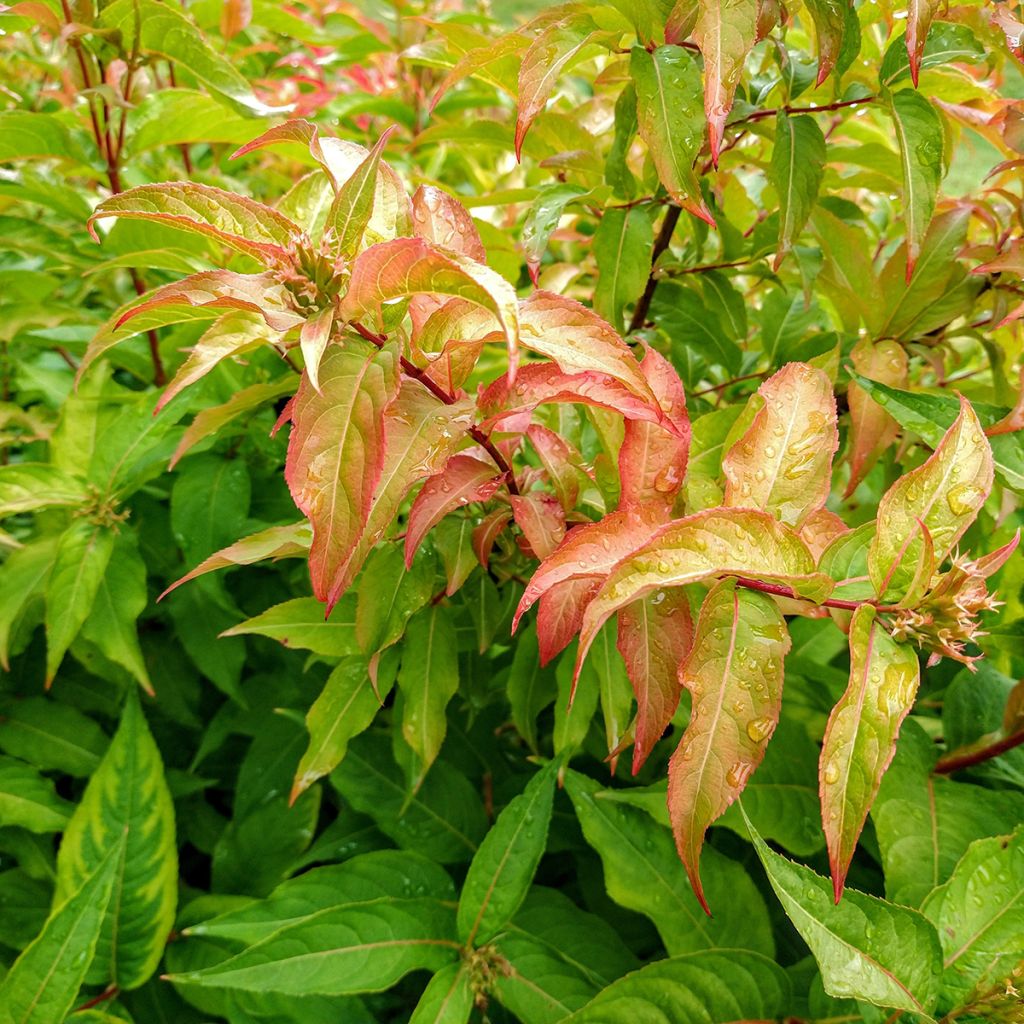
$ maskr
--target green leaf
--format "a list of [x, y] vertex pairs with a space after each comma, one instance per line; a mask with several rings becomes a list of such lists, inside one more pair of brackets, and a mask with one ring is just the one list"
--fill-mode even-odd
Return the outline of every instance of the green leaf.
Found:
[[71, 1011], [94, 956], [120, 864], [124, 856], [125, 836], [119, 836], [102, 857], [98, 858], [95, 869], [84, 878], [71, 896], [57, 904], [37, 938], [21, 953], [0, 985], [0, 1024], [54, 1024]]
[[402, 719], [402, 734], [418, 759], [417, 780], [421, 780], [428, 771], [439, 753], [447, 730], [446, 708], [459, 687], [458, 644], [451, 610], [439, 603], [432, 603], [409, 621], [402, 649], [402, 662], [398, 677], [398, 685], [405, 698]]
[[351, 260], [363, 246], [363, 238], [372, 215], [378, 190], [378, 172], [384, 147], [393, 132], [393, 128], [384, 131], [368, 155], [340, 187], [327, 217], [326, 229], [333, 231], [336, 251], [347, 260]]
[[49, 464], [21, 462], [8, 465], [0, 466], [0, 517], [51, 507], [76, 507], [85, 504], [89, 496], [86, 488], [81, 480]]
[[826, 159], [826, 145], [824, 136], [815, 119], [810, 115], [789, 116], [780, 109], [776, 119], [776, 133], [769, 171], [769, 179], [774, 187], [779, 200], [779, 246], [774, 262], [774, 270], [778, 270], [785, 256], [792, 248], [806, 224], [815, 205], [823, 178]]
[[294, 598], [273, 606], [266, 611], [226, 630], [222, 635], [226, 637], [250, 635], [264, 636], [277, 641], [285, 647], [307, 650], [326, 657], [341, 657], [360, 653], [356, 638], [356, 612], [354, 595], [347, 595], [334, 607], [325, 619], [323, 605], [314, 598]]
[[652, 963], [610, 985], [583, 1008], [565, 1020], [565, 1024], [633, 1024], [660, 1021], [699, 1021], [703, 1024], [725, 1024], [736, 1021], [772, 1020], [778, 1018], [789, 1004], [789, 981], [784, 971], [766, 957], [744, 950], [699, 951]]
[[641, 46], [633, 46], [630, 59], [630, 74], [637, 93], [637, 115], [639, 132], [649, 149], [660, 179], [674, 201], [694, 215], [714, 226], [714, 220], [704, 201], [693, 165], [703, 143], [705, 130], [700, 73], [696, 61], [680, 46], [666, 45], [649, 52]]
[[841, 898], [847, 872], [859, 837], [882, 778], [893, 757], [900, 726], [911, 708], [918, 688], [920, 671], [917, 654], [911, 646], [895, 642], [871, 605], [864, 604], [855, 610], [850, 625], [850, 680], [848, 688], [831, 713], [825, 733], [820, 761], [821, 803], [836, 902]]
[[757, 769], [780, 716], [784, 657], [791, 646], [784, 619], [773, 599], [737, 586], [734, 580], [723, 580], [714, 586], [703, 602], [692, 647], [679, 672], [680, 680], [691, 693], [691, 720], [669, 764], [668, 806], [677, 848], [699, 901], [710, 915], [701, 884], [699, 860], [707, 829], [741, 793], [751, 773]]
[[624, 329], [623, 308], [640, 297], [651, 269], [651, 258], [654, 240], [652, 219], [649, 211], [640, 205], [626, 209], [612, 208], [605, 210], [593, 239], [593, 250], [599, 272], [594, 294], [594, 309], [621, 333]]
[[670, 832], [641, 810], [618, 803], [595, 782], [577, 772], [566, 772], [565, 784], [586, 839], [602, 858], [607, 892], [618, 904], [646, 915], [654, 922], [670, 955], [717, 948], [746, 948], [771, 956], [775, 949], [766, 909], [758, 891], [742, 867], [711, 848], [705, 850], [703, 860], [704, 887], [709, 903], [716, 905], [716, 916], [707, 918], [681, 868]]
[[879, 84], [890, 87], [910, 76], [917, 88], [920, 70], [945, 67], [953, 63], [977, 63], [985, 59], [985, 50], [969, 26], [944, 22], [932, 26], [932, 19], [938, 6], [937, 0], [909, 0], [907, 30], [903, 39], [895, 39], [886, 50], [879, 73]]
[[420, 998], [410, 1019], [410, 1024], [467, 1024], [476, 1001], [468, 968], [465, 964], [457, 963], [444, 967], [433, 976]]
[[29, 697], [21, 699], [5, 699], [0, 706], [0, 750], [28, 762], [41, 770], [65, 772], [76, 777], [88, 777], [94, 773], [109, 742], [102, 730], [93, 720], [71, 705], [41, 697]]
[[521, 241], [528, 268], [536, 285], [537, 275], [551, 235], [557, 227], [567, 205], [585, 195], [587, 190], [578, 185], [556, 184], [543, 189], [528, 209], [523, 221], [521, 233]]
[[57, 860], [57, 901], [76, 891], [112, 848], [121, 850], [117, 857], [117, 876], [111, 906], [105, 917], [96, 956], [89, 973], [90, 980], [130, 989], [142, 985], [157, 967], [174, 920], [177, 897], [177, 855], [173, 807], [164, 777], [162, 760], [144, 718], [136, 691], [130, 690], [117, 731], [97, 771], [93, 775], [64, 834]]
[[290, 797], [292, 802], [315, 781], [333, 771], [344, 758], [350, 739], [370, 726], [392, 686], [391, 678], [375, 687], [366, 659], [360, 657], [346, 657], [333, 671], [306, 716], [306, 725], [309, 732], [309, 744], [298, 766]]
[[711, 365], [719, 365], [731, 373], [738, 373], [742, 357], [742, 351], [735, 341], [726, 336], [718, 319], [696, 292], [676, 282], [667, 281], [659, 285], [651, 309], [651, 319], [672, 341], [674, 354], [681, 347], [691, 351]]
[[52, 682], [67, 650], [79, 632], [89, 613], [101, 585], [113, 552], [115, 536], [112, 530], [87, 519], [78, 519], [60, 536], [52, 569], [46, 584], [46, 612], [45, 617], [47, 641], [46, 672], [47, 683]]
[[9, 669], [10, 643], [17, 637], [20, 625], [39, 603], [36, 599], [41, 597], [55, 557], [58, 537], [43, 537], [11, 552], [0, 567], [0, 664], [5, 670]]
[[407, 794], [402, 773], [396, 764], [385, 739], [373, 733], [365, 733], [352, 741], [343, 762], [331, 775], [331, 783], [351, 806], [372, 818], [381, 830], [403, 848], [413, 849], [441, 863], [457, 863], [471, 860], [486, 830], [486, 819], [479, 795], [465, 775], [443, 761], [436, 762], [415, 794]]
[[133, 155], [168, 146], [198, 143], [225, 143], [239, 145], [251, 139], [255, 125], [251, 119], [241, 116], [214, 98], [201, 91], [182, 88], [165, 88], [149, 94], [136, 104], [133, 114], [131, 130], [125, 139], [126, 150]]
[[939, 186], [943, 175], [943, 128], [941, 119], [929, 100], [913, 89], [903, 89], [891, 95], [891, 112], [899, 146], [903, 171], [903, 200], [907, 239], [907, 281], [911, 277], [933, 214]]
[[281, 928], [232, 957], [205, 969], [172, 975], [170, 980], [184, 984], [235, 990], [300, 995], [338, 996], [386, 990], [413, 970], [438, 971], [454, 960], [459, 947], [455, 940], [453, 908], [448, 903], [425, 897], [406, 899], [384, 897], [374, 902], [370, 913], [356, 905], [331, 907], [309, 918]]
[[44, 834], [63, 831], [66, 827], [73, 807], [56, 793], [53, 782], [28, 764], [11, 757], [0, 757], [0, 820], [6, 826], [19, 826], [32, 832]]
[[555, 699], [555, 685], [550, 671], [541, 667], [536, 625], [532, 623], [529, 627], [518, 634], [506, 689], [511, 709], [512, 719], [518, 731], [532, 751], [537, 751], [537, 718], [541, 711]]
[[922, 914], [849, 889], [839, 904], [834, 903], [831, 883], [811, 870], [771, 851], [748, 823], [753, 843], [775, 892], [794, 926], [809, 946], [821, 970], [825, 991], [838, 998], [850, 997], [879, 1006], [929, 1015], [938, 1001], [941, 952], [936, 932]]
[[[393, 645], [403, 636], [410, 618], [426, 605], [435, 595], [436, 560], [425, 551], [407, 567], [401, 544], [386, 544], [378, 547], [367, 560], [358, 584], [356, 614], [356, 637], [363, 652], [369, 656]], [[406, 551], [413, 528], [414, 512], [410, 511], [407, 523]]]
[[534, 776], [525, 789], [505, 807], [474, 856], [461, 891], [457, 919], [459, 938], [471, 946], [481, 946], [490, 941], [507, 922], [513, 918], [526, 895], [545, 849], [552, 810], [555, 782], [561, 763], [557, 758]]
[[79, 138], [72, 132], [61, 118], [51, 113], [43, 113], [24, 110], [8, 110], [0, 114], [0, 158], [4, 162], [24, 159], [33, 160], [52, 158], [86, 164], [88, 160]]
[[973, 1000], [998, 989], [1024, 959], [1024, 829], [1018, 827], [1013, 834], [978, 840], [969, 847], [948, 881], [931, 893], [922, 906], [922, 912], [936, 927], [942, 946], [944, 958], [942, 1009], [968, 1006]]

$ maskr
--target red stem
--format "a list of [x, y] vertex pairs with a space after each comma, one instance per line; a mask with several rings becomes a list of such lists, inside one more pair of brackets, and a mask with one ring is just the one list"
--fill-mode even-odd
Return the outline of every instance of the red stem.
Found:
[[[783, 585], [773, 584], [741, 577], [736, 577], [737, 585], [764, 593], [799, 601], [808, 599], [802, 597], [791, 588]], [[871, 605], [881, 612], [898, 610], [890, 606], [880, 605], [873, 601], [852, 601], [830, 598], [819, 602], [812, 602], [821, 607], [825, 607], [853, 611], [866, 604]]]
[[947, 774], [976, 765], [995, 758], [1019, 746], [1024, 745], [1024, 729], [976, 750], [955, 751], [940, 758], [933, 771], [938, 774]]
[[[469, 428], [468, 433], [490, 456], [500, 471], [504, 474], [506, 484], [510, 493], [516, 495], [520, 493], [515, 480], [512, 467], [483, 430], [474, 425]], [[456, 398], [447, 392], [405, 357], [400, 355], [400, 366], [406, 375], [418, 381], [447, 406], [455, 403]], [[386, 336], [377, 335], [357, 321], [350, 324], [363, 338], [380, 348], [387, 342]]]
[[109, 1000], [114, 998], [119, 994], [120, 990], [116, 984], [112, 984], [106, 989], [98, 995], [80, 1006], [76, 1008], [75, 1012], [82, 1012], [95, 1007]]
[[872, 103], [877, 97], [870, 96], [863, 98], [810, 107], [785, 107], [757, 111], [743, 119], [746, 122], [753, 121], [776, 116], [780, 110], [788, 114], [813, 114], [832, 111], [853, 106]]

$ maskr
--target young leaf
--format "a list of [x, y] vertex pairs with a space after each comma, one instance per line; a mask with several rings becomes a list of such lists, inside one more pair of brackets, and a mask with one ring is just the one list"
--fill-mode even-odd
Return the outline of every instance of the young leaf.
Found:
[[819, 86], [826, 80], [836, 65], [842, 46], [846, 22], [846, 9], [852, 0], [804, 0], [813, 22], [817, 39], [818, 71], [815, 85]]
[[320, 393], [305, 376], [296, 395], [285, 473], [295, 503], [313, 525], [313, 541], [310, 553], [310, 569], [315, 595], [332, 607], [353, 580], [351, 554], [364, 531], [385, 459], [384, 409], [393, 402], [399, 387], [398, 358], [392, 349], [378, 350], [366, 343], [351, 341], [345, 347], [332, 349], [321, 362]]
[[651, 963], [608, 986], [583, 1008], [565, 1019], [564, 1024], [634, 1024], [641, 1021], [700, 1021], [714, 1024], [737, 1021], [774, 1020], [784, 1013], [790, 996], [790, 984], [786, 973], [768, 958], [745, 950], [732, 950], [727, 953], [709, 950], [696, 952]]
[[299, 342], [306, 374], [314, 390], [320, 391], [319, 372], [320, 364], [330, 340], [335, 321], [335, 311], [333, 307], [327, 306], [305, 321], [300, 328]]
[[177, 897], [177, 853], [173, 804], [165, 781], [161, 757], [143, 716], [136, 690], [130, 690], [117, 731], [96, 773], [92, 777], [64, 834], [57, 860], [57, 901], [64, 899], [80, 888], [111, 849], [119, 849], [115, 887], [89, 974], [90, 981], [115, 984], [126, 990], [141, 986], [156, 969], [174, 920]]
[[46, 614], [45, 619], [47, 639], [46, 674], [47, 686], [52, 682], [67, 650], [78, 634], [89, 613], [104, 576], [114, 548], [114, 532], [87, 519], [78, 519], [60, 536], [52, 569], [46, 584]]
[[618, 454], [618, 465], [621, 484], [620, 505], [624, 507], [645, 505], [663, 507], [667, 519], [685, 479], [691, 432], [683, 386], [671, 363], [653, 349], [647, 349], [640, 367], [666, 419], [673, 425], [672, 431], [658, 424], [634, 420], [626, 420], [624, 438]]
[[327, 217], [325, 228], [333, 233], [333, 244], [339, 254], [347, 260], [351, 260], [361, 249], [365, 232], [370, 222], [378, 190], [378, 174], [383, 150], [394, 130], [393, 126], [383, 132], [367, 157], [340, 187]]
[[769, 179], [774, 187], [779, 201], [779, 245], [772, 268], [778, 271], [782, 262], [799, 237], [816, 203], [823, 178], [826, 160], [826, 141], [817, 122], [811, 115], [789, 116], [782, 109], [777, 113], [775, 141], [769, 168]]
[[709, 0], [696, 5], [698, 13], [693, 29], [693, 36], [699, 47], [704, 60], [704, 105], [712, 162], [717, 167], [726, 122], [746, 60], [757, 39], [758, 0], [742, 0], [730, 3], [725, 0]]
[[100, 219], [112, 217], [149, 220], [164, 223], [213, 238], [263, 263], [287, 260], [287, 248], [301, 235], [301, 229], [278, 211], [254, 200], [217, 188], [192, 182], [141, 185], [111, 197], [97, 206], [87, 225], [93, 237], [98, 240], [93, 224]]
[[[637, 703], [632, 770], [635, 776], [675, 715], [681, 691], [678, 669], [692, 647], [693, 621], [688, 597], [683, 589], [654, 592], [627, 605], [619, 611], [617, 646], [623, 658]], [[574, 634], [580, 627], [576, 621]]]
[[891, 112], [899, 146], [903, 170], [903, 199], [907, 238], [907, 258], [906, 280], [910, 280], [932, 217], [943, 172], [943, 126], [939, 115], [929, 100], [913, 89], [903, 89], [891, 94]]
[[124, 854], [125, 839], [121, 835], [98, 860], [95, 867], [70, 896], [56, 905], [38, 936], [19, 955], [0, 985], [0, 1023], [5, 1024], [50, 1024], [62, 1020], [71, 1012], [96, 950], [102, 924], [111, 899], [113, 886]]
[[714, 227], [714, 219], [704, 202], [693, 164], [703, 142], [705, 124], [701, 101], [702, 90], [698, 66], [686, 50], [679, 46], [665, 45], [650, 52], [639, 46], [632, 47], [630, 72], [637, 94], [637, 116], [640, 135], [648, 146], [660, 179], [675, 202], [694, 215]]
[[987, 498], [993, 482], [993, 463], [992, 452], [976, 413], [966, 399], [961, 398], [959, 415], [925, 463], [902, 477], [888, 490], [879, 503], [878, 514], [879, 527], [870, 549], [868, 565], [871, 580], [880, 598], [902, 597], [911, 583], [925, 543], [922, 526], [931, 538], [937, 563], [944, 559], [973, 521]]
[[710, 915], [700, 879], [699, 857], [707, 829], [739, 795], [762, 759], [768, 742], [778, 722], [781, 705], [784, 657], [791, 646], [784, 620], [774, 600], [736, 586], [733, 580], [722, 580], [707, 594], [700, 612], [693, 644], [679, 670], [680, 678], [692, 695], [690, 723], [669, 765], [668, 807], [677, 846], [699, 902]]
[[444, 967], [432, 977], [414, 1009], [409, 1024], [467, 1024], [475, 1004], [475, 997], [468, 967], [460, 962]]
[[747, 820], [753, 843], [771, 884], [790, 920], [813, 952], [822, 974], [825, 991], [838, 998], [853, 998], [887, 1008], [928, 1015], [938, 1002], [941, 951], [935, 930], [922, 914], [852, 890], [836, 906], [829, 882], [806, 867], [793, 862], [769, 849]]
[[919, 680], [919, 662], [913, 647], [895, 642], [870, 605], [861, 605], [853, 614], [849, 632], [851, 666], [849, 687], [832, 711], [825, 731], [819, 770], [822, 815], [828, 847], [836, 902], [840, 899], [856, 844], [885, 772], [893, 756], [900, 725], [911, 709]]
[[1010, 835], [978, 840], [969, 847], [948, 881], [931, 893], [922, 906], [922, 912], [935, 926], [943, 949], [944, 963], [942, 982], [944, 1005], [950, 1008], [969, 1005], [974, 997], [993, 991], [1003, 984], [1024, 958], [1024, 829], [1019, 827]]
[[428, 771], [440, 751], [447, 728], [446, 708], [459, 687], [458, 645], [451, 611], [441, 604], [432, 603], [409, 621], [404, 640], [398, 685], [405, 697], [402, 721], [402, 735], [418, 758], [417, 785]]
[[830, 380], [824, 372], [803, 363], [789, 363], [762, 384], [758, 393], [764, 402], [747, 431], [729, 450], [722, 461], [726, 480], [725, 505], [762, 509], [797, 530], [809, 515], [823, 506], [830, 490], [832, 459], [838, 445], [836, 404]]
[[907, 17], [907, 26], [905, 36], [905, 45], [909, 61], [912, 80], [915, 88], [919, 86], [919, 74], [928, 34], [932, 21], [939, 6], [939, 0], [908, 0]]
[[486, 263], [486, 250], [480, 238], [479, 232], [468, 210], [454, 196], [439, 188], [429, 185], [420, 185], [412, 197], [412, 219], [416, 235], [443, 249], [463, 254], [479, 263]]
[[545, 849], [552, 810], [556, 777], [560, 768], [560, 761], [555, 759], [533, 777], [524, 790], [505, 807], [473, 858], [461, 892], [457, 917], [459, 938], [469, 946], [484, 946], [514, 917], [526, 895]]

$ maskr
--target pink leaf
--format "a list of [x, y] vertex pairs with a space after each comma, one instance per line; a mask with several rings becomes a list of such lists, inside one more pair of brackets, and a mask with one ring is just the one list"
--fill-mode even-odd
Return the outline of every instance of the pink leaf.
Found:
[[585, 485], [588, 479], [580, 453], [557, 434], [542, 425], [531, 424], [527, 430], [527, 435], [534, 447], [561, 503], [564, 510], [568, 512], [574, 508], [578, 499], [581, 483]]
[[486, 252], [475, 224], [468, 210], [453, 196], [441, 189], [428, 185], [421, 185], [412, 196], [412, 217], [415, 234], [438, 247], [462, 254], [479, 263], [485, 263]]
[[537, 631], [539, 648], [540, 664], [544, 666], [565, 649], [579, 631], [587, 604], [597, 592], [602, 582], [602, 577], [587, 575], [564, 579], [542, 593], [537, 603]]
[[930, 26], [939, 6], [939, 0], [908, 0], [907, 11], [907, 26], [905, 36], [905, 42], [913, 85], [918, 86], [920, 66]]
[[299, 342], [305, 365], [305, 371], [313, 388], [319, 392], [319, 367], [330, 338], [334, 323], [334, 308], [329, 306], [321, 310], [312, 317], [304, 322], [300, 330]]
[[533, 492], [523, 495], [511, 495], [510, 500], [514, 517], [535, 557], [543, 559], [551, 555], [565, 536], [565, 512], [558, 500], [551, 495], [541, 492]]
[[489, 563], [492, 550], [497, 538], [512, 520], [512, 511], [500, 507], [487, 515], [474, 529], [472, 537], [473, 548], [481, 565], [486, 568]]

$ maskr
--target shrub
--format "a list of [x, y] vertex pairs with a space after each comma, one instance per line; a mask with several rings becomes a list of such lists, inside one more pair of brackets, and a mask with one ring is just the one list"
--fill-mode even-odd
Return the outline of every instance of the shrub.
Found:
[[0, 118], [3, 298], [0, 619], [0, 1024], [121, 1021], [334, 1022], [867, 1020], [1019, 1020], [1024, 941], [1024, 710], [1019, 496], [1024, 490], [1020, 193], [1020, 22], [1015, 6], [747, 1], [560, 5], [523, 24], [449, 6], [195, 2], [183, 10], [151, 0], [52, 4], [47, 0], [2, 11], [7, 92]]

